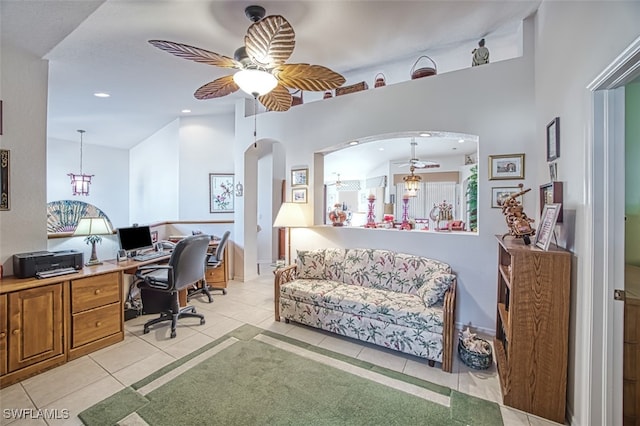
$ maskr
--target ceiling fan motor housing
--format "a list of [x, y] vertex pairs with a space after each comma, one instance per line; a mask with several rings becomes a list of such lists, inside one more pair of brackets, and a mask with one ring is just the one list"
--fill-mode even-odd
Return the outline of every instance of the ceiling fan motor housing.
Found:
[[265, 17], [266, 11], [262, 6], [254, 5], [252, 5], [245, 8], [245, 15], [253, 22], [257, 22], [263, 18]]

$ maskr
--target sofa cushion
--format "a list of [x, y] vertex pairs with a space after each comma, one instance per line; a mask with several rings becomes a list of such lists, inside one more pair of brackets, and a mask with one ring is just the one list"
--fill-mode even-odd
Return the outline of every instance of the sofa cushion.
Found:
[[335, 310], [378, 320], [383, 322], [400, 325], [420, 330], [426, 330], [437, 333], [442, 333], [442, 307], [426, 307], [421, 297], [415, 295], [371, 288], [355, 285], [339, 285], [323, 294], [322, 298], [316, 304], [320, 306]]
[[450, 273], [451, 269], [448, 264], [435, 260], [420, 256], [401, 253], [396, 253], [393, 273], [390, 282], [390, 290], [404, 293], [417, 294], [418, 289], [424, 285], [435, 273], [443, 272]]
[[345, 250], [340, 248], [329, 248], [325, 250], [325, 275], [326, 279], [331, 280], [343, 282], [344, 268]]
[[311, 279], [325, 279], [325, 249], [317, 249], [315, 250], [298, 250], [296, 262], [297, 266], [297, 274], [298, 278]]
[[452, 274], [444, 272], [436, 272], [432, 277], [427, 280], [427, 282], [418, 289], [417, 293], [423, 300], [426, 306], [430, 307], [442, 301], [446, 292], [449, 288], [456, 277]]
[[344, 284], [336, 281], [312, 279], [298, 279], [281, 285], [280, 290], [281, 297], [312, 304], [322, 304], [321, 300], [324, 298], [327, 293], [339, 286], [344, 286]]
[[395, 252], [386, 250], [362, 249], [348, 249], [345, 253], [343, 282], [346, 284], [383, 289], [390, 289], [388, 283], [390, 282], [394, 266]]

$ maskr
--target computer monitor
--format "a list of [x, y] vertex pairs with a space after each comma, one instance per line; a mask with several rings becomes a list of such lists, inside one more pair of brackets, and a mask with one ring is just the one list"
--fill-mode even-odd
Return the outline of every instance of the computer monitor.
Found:
[[121, 249], [130, 252], [152, 248], [153, 245], [150, 228], [149, 226], [139, 226], [135, 227], [118, 228], [117, 233]]

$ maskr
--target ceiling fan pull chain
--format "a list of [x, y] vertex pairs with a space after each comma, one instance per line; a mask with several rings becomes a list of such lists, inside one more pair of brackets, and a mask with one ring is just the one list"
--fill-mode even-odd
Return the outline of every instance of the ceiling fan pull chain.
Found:
[[258, 97], [254, 96], [254, 143], [254, 148], [257, 148], [257, 109], [258, 107], [257, 102], [257, 98]]

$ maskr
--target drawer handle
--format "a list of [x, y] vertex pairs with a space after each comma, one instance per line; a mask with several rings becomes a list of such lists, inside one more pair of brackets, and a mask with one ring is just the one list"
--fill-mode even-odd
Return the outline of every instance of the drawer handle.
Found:
[[7, 337], [6, 336], [6, 333], [4, 332], [0, 332], [0, 339], [3, 338]]
[[103, 324], [99, 321], [96, 322], [96, 327], [99, 327]]
[[12, 334], [14, 335], [18, 335], [20, 332], [20, 330], [18, 329], [14, 329], [16, 330], [13, 330]]
[[94, 295], [97, 295], [101, 293], [101, 290], [100, 289], [96, 289], [94, 293], [96, 294]]

